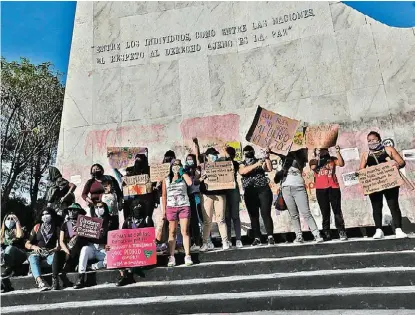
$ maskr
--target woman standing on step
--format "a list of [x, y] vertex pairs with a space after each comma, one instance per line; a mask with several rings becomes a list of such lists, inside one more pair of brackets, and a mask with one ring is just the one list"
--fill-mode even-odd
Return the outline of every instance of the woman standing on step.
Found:
[[272, 165], [269, 156], [269, 151], [268, 149], [265, 156], [262, 160], [255, 157], [255, 152], [253, 147], [248, 145], [243, 148], [244, 159], [239, 168], [239, 173], [242, 178], [242, 184], [244, 191], [244, 198], [246, 206], [251, 222], [251, 226], [255, 239], [251, 246], [256, 246], [261, 245], [260, 235], [261, 236], [259, 216], [259, 211], [261, 212], [268, 238], [268, 245], [274, 245], [275, 243], [273, 236], [273, 221], [271, 215], [271, 210], [273, 199], [273, 195], [269, 184], [269, 180], [265, 173], [272, 171]]
[[283, 197], [290, 215], [296, 236], [295, 243], [303, 243], [303, 238], [300, 221], [299, 212], [304, 217], [313, 235], [316, 242], [323, 242], [319, 231], [315, 221], [310, 211], [308, 195], [305, 186], [305, 182], [302, 176], [303, 169], [307, 161], [307, 150], [303, 149], [298, 151], [292, 151], [288, 153], [287, 157], [282, 157], [284, 161], [282, 170], [276, 173], [274, 180], [276, 184], [281, 184], [281, 186]]
[[59, 271], [59, 267], [56, 259], [54, 263], [54, 253], [59, 250], [59, 239], [60, 229], [58, 225], [59, 220], [55, 211], [51, 208], [47, 208], [41, 211], [41, 217], [36, 221], [40, 222], [35, 225], [31, 232], [28, 240], [25, 245], [26, 249], [32, 251], [28, 259], [33, 276], [35, 279], [39, 289], [42, 291], [49, 290], [49, 286], [45, 283], [41, 277], [41, 261], [46, 261], [47, 265], [52, 266], [52, 280], [53, 278], [52, 288], [57, 289], [56, 281]]
[[330, 229], [330, 220], [331, 212], [330, 205], [333, 210], [336, 228], [338, 229], [340, 240], [347, 240], [347, 236], [341, 207], [341, 195], [340, 186], [336, 174], [336, 166], [341, 167], [345, 165], [343, 158], [340, 152], [340, 147], [336, 145], [336, 156], [330, 156], [328, 149], [323, 148], [314, 150], [314, 154], [315, 158], [310, 161], [310, 167], [314, 173], [316, 193], [317, 200], [322, 214], [322, 224], [325, 240], [331, 240]]
[[[371, 201], [373, 210], [373, 216], [376, 228], [376, 232], [373, 238], [376, 239], [380, 239], [384, 237], [384, 234], [382, 230], [382, 219], [383, 197], [384, 196], [390, 209], [395, 230], [396, 238], [405, 238], [408, 236], [402, 230], [402, 216], [399, 204], [399, 187], [395, 187], [370, 194], [369, 197]], [[367, 136], [369, 151], [368, 153], [363, 153], [361, 157], [360, 169], [392, 161], [394, 166], [398, 169], [405, 167], [405, 162], [395, 148], [389, 146], [385, 147], [383, 144], [379, 133], [372, 131]]]
[[192, 180], [189, 175], [185, 174], [180, 160], [174, 160], [170, 167], [170, 173], [162, 183], [163, 216], [165, 216], [169, 223], [169, 251], [170, 255], [168, 263], [168, 267], [172, 267], [176, 265], [175, 257], [174, 256], [176, 244], [176, 234], [179, 220], [183, 239], [183, 243], [185, 251], [185, 263], [188, 267], [193, 264], [190, 254], [190, 237], [188, 232], [191, 214], [190, 203], [187, 191], [188, 187], [192, 185]]

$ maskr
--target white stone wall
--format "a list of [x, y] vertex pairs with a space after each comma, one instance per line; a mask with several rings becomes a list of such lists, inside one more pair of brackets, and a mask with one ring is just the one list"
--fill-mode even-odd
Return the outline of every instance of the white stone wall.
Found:
[[[398, 150], [415, 148], [415, 29], [399, 29], [384, 25], [339, 2], [78, 2], [72, 43], [59, 147], [58, 163], [66, 176], [81, 175], [79, 193], [89, 176], [89, 167], [95, 161], [107, 166], [106, 146], [148, 146], [150, 161], [160, 161], [166, 149], [174, 149], [181, 157], [187, 152], [185, 148], [192, 136], [198, 136], [205, 146], [230, 141], [245, 141], [245, 136], [258, 105], [287, 116], [311, 123], [334, 122], [341, 124], [339, 144], [344, 147], [366, 150], [365, 138], [368, 131], [379, 130], [383, 137], [393, 139]], [[372, 223], [370, 205], [357, 186], [342, 187], [346, 222], [349, 227]], [[401, 203], [404, 215], [415, 223], [415, 195], [403, 188]], [[276, 221], [276, 231], [290, 230], [288, 217], [284, 213]], [[338, 174], [358, 169], [358, 161], [350, 161]], [[410, 178], [415, 179], [415, 163], [408, 161], [406, 172]], [[188, 46], [187, 52], [176, 54], [174, 47]], [[320, 222], [318, 206], [312, 201], [313, 213]], [[178, 35], [185, 41], [162, 42], [171, 40], [170, 35]], [[197, 38], [198, 34], [215, 35], [207, 38]], [[160, 44], [151, 43], [151, 38], [159, 38]], [[226, 47], [214, 50], [215, 43]]]

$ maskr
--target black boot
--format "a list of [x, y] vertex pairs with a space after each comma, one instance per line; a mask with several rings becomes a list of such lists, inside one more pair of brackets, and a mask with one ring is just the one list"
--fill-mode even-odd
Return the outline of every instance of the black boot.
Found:
[[78, 275], [78, 278], [74, 286], [72, 287], [75, 289], [79, 289], [84, 287], [85, 285], [85, 280], [84, 282], [85, 276], [85, 274], [83, 273]]
[[133, 278], [133, 274], [131, 272], [125, 271], [124, 272], [122, 277], [121, 275], [116, 285], [117, 287], [124, 286], [130, 284], [134, 282]]
[[52, 276], [52, 290], [58, 290], [60, 289], [59, 278], [56, 276]]
[[62, 272], [62, 273], [60, 277], [62, 282], [62, 286], [65, 288], [74, 286], [73, 285], [73, 283], [68, 279], [67, 274]]
[[12, 267], [6, 267], [6, 268], [2, 274], [1, 275], [2, 278], [6, 278], [11, 277], [14, 275], [14, 271]]

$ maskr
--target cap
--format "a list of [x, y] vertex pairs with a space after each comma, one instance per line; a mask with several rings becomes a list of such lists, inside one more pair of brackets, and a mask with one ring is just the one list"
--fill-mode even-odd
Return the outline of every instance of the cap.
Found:
[[205, 153], [207, 155], [218, 155], [219, 153], [215, 148], [211, 147], [207, 149]]

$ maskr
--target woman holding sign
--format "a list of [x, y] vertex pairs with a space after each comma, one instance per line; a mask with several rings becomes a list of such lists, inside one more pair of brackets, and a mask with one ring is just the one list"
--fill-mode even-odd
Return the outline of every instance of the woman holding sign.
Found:
[[190, 254], [190, 237], [188, 232], [191, 213], [190, 203], [187, 191], [188, 187], [192, 185], [192, 180], [189, 175], [185, 174], [180, 160], [174, 160], [170, 168], [170, 173], [162, 183], [163, 216], [165, 216], [169, 223], [169, 249], [170, 255], [168, 263], [168, 267], [174, 267], [176, 263], [174, 255], [176, 244], [176, 234], [179, 220], [182, 234], [185, 252], [185, 265], [189, 266], [193, 264]]
[[264, 173], [272, 171], [272, 165], [269, 156], [269, 151], [268, 149], [265, 156], [262, 160], [255, 157], [255, 152], [252, 146], [248, 145], [244, 147], [243, 152], [245, 158], [239, 167], [239, 173], [242, 178], [242, 183], [244, 190], [244, 200], [250, 217], [252, 229], [255, 239], [251, 246], [256, 246], [261, 245], [260, 235], [261, 236], [259, 217], [259, 209], [264, 222], [264, 223], [268, 237], [268, 245], [274, 245], [275, 243], [273, 236], [273, 221], [271, 215], [271, 210], [273, 199], [273, 195], [269, 184], [269, 180]]
[[[375, 234], [372, 238], [376, 239], [380, 239], [384, 237], [384, 234], [382, 230], [382, 219], [383, 197], [384, 196], [390, 209], [395, 229], [396, 238], [406, 238], [407, 234], [402, 231], [402, 217], [398, 199], [399, 197], [399, 187], [395, 187], [393, 188], [387, 189], [369, 194], [369, 197], [371, 201], [373, 210], [373, 217], [375, 222], [376, 230]], [[385, 147], [378, 132], [371, 131], [367, 137], [369, 152], [367, 153], [363, 153], [361, 157], [360, 169], [381, 164], [379, 163], [393, 162], [394, 167], [399, 169], [405, 167], [405, 162], [397, 151], [392, 147]]]

